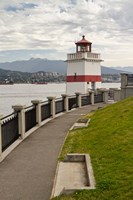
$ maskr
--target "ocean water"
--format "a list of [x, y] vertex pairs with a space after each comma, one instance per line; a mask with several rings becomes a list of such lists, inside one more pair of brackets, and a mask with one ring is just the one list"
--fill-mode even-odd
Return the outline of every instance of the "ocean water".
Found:
[[[64, 83], [50, 83], [48, 84], [40, 85], [34, 84], [22, 84], [4, 85], [0, 85], [0, 115], [2, 115], [4, 116], [9, 114], [13, 112], [12, 105], [16, 105], [19, 104], [28, 106], [31, 105], [31, 100], [39, 99], [44, 101], [45, 99], [46, 101], [48, 96], [52, 96], [61, 97], [61, 94], [64, 94], [66, 90], [66, 84]], [[120, 88], [120, 83], [102, 83], [102, 88]]]

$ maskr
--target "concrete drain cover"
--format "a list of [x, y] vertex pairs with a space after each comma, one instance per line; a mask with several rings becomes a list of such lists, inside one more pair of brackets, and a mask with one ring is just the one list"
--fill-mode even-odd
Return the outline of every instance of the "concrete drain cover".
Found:
[[87, 127], [90, 121], [90, 119], [88, 119], [82, 118], [84, 119], [80, 119], [75, 123], [74, 124], [70, 129], [70, 130], [79, 128], [83, 128]]
[[68, 194], [72, 193], [77, 190], [88, 189], [95, 189], [95, 181], [91, 164], [90, 160], [90, 156], [87, 154], [68, 154], [66, 158], [63, 162], [59, 162], [57, 168], [57, 172], [56, 174], [54, 186], [53, 185], [52, 197], [54, 197], [58, 196], [62, 194]]

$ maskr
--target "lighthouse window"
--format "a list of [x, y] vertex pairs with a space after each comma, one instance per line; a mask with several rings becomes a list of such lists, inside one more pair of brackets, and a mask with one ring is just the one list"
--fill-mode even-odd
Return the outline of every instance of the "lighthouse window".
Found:
[[81, 50], [83, 53], [86, 49], [86, 47], [85, 46], [81, 46]]
[[77, 74], [75, 72], [74, 77], [75, 80], [77, 75]]

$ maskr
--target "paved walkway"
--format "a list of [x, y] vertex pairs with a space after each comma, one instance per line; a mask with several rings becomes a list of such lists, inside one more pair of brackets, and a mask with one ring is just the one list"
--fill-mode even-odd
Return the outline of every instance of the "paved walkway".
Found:
[[55, 174], [57, 162], [57, 158], [67, 132], [76, 120], [81, 117], [82, 114], [86, 114], [104, 104], [96, 104], [98, 105], [84, 107], [80, 109], [75, 110], [52, 120], [43, 126], [33, 133], [26, 139], [14, 150], [10, 154], [0, 165], [0, 199], [3, 200], [49, 200], [51, 193]]

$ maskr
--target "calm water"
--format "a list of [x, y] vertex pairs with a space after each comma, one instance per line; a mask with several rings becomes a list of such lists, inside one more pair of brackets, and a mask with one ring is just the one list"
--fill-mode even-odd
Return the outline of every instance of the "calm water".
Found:
[[[20, 104], [28, 106], [31, 105], [31, 100], [37, 99], [46, 100], [48, 96], [53, 96], [60, 97], [62, 93], [63, 94], [64, 94], [66, 90], [66, 85], [65, 83], [59, 84], [52, 83], [52, 84], [41, 85], [31, 84], [22, 84], [4, 85], [0, 85], [0, 114], [4, 115], [4, 116], [9, 114], [13, 112], [12, 108], [12, 105]], [[120, 88], [120, 83], [103, 83], [102, 86], [104, 88]]]

